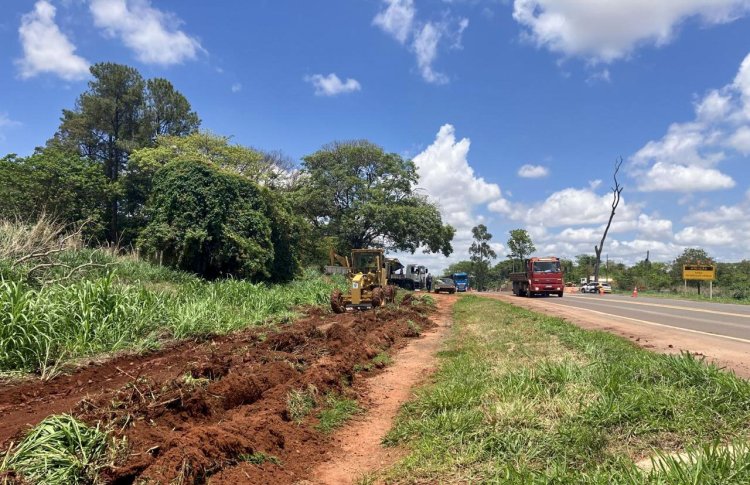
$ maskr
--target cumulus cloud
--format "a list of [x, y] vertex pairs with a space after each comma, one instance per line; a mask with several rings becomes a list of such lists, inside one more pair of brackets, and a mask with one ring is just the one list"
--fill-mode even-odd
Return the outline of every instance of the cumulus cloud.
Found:
[[399, 43], [404, 44], [410, 36], [416, 12], [413, 0], [384, 0], [386, 8], [377, 14], [373, 20], [373, 25], [377, 26], [387, 33], [393, 36]]
[[[505, 200], [499, 185], [487, 182], [475, 173], [469, 162], [468, 157], [471, 143], [468, 138], [456, 139], [455, 128], [449, 124], [445, 124], [439, 130], [433, 142], [413, 159], [419, 174], [419, 188], [434, 201], [438, 204], [444, 222], [452, 225], [457, 231], [453, 242], [454, 252], [447, 260], [441, 256], [431, 255], [403, 255], [410, 261], [418, 261], [432, 268], [437, 269], [445, 267], [453, 262], [468, 258], [467, 252], [472, 240], [471, 227], [486, 222], [477, 210], [487, 204]], [[495, 250], [505, 251], [502, 244], [495, 243]]]
[[686, 192], [728, 189], [735, 186], [735, 181], [716, 167], [724, 160], [734, 157], [747, 157], [750, 153], [750, 54], [743, 61], [734, 80], [722, 88], [708, 91], [695, 105], [695, 118], [691, 121], [672, 124], [661, 139], [649, 141], [631, 157], [629, 171], [638, 182], [640, 191], [677, 191]]
[[[611, 210], [612, 194], [608, 193], [600, 195], [590, 188], [565, 188], [550, 195], [544, 201], [534, 204], [517, 204], [511, 207], [510, 217], [515, 220], [520, 220], [530, 225], [535, 224], [540, 224], [546, 227], [555, 227], [600, 224], [607, 221]], [[622, 199], [617, 213], [619, 219], [633, 219], [637, 217], [639, 208], [628, 204]]]
[[349, 93], [361, 90], [361, 85], [356, 79], [348, 78], [343, 82], [335, 73], [331, 73], [326, 76], [320, 74], [316, 74], [303, 78], [313, 85], [315, 90], [315, 95], [320, 96], [335, 96], [341, 94]]
[[666, 191], [685, 192], [708, 191], [733, 188], [736, 182], [729, 176], [715, 169], [698, 166], [688, 166], [657, 162], [641, 178], [639, 189], [646, 192], [655, 191]]
[[449, 15], [445, 15], [440, 21], [433, 21], [421, 22], [416, 20], [416, 10], [413, 0], [383, 0], [385, 8], [374, 17], [373, 24], [391, 36], [401, 44], [406, 46], [414, 53], [421, 76], [426, 82], [436, 84], [444, 84], [449, 81], [448, 77], [443, 73], [436, 71], [433, 66], [438, 56], [440, 46], [447, 43], [449, 49], [460, 49], [462, 45], [462, 34], [469, 24], [468, 18], [453, 18]]
[[525, 178], [538, 178], [545, 177], [549, 174], [549, 170], [546, 166], [526, 164], [519, 168], [518, 172], [518, 176]]
[[16, 61], [21, 78], [30, 78], [42, 73], [51, 73], [70, 81], [84, 79], [88, 75], [89, 62], [75, 53], [76, 47], [60, 29], [55, 22], [56, 9], [48, 0], [39, 0], [32, 11], [22, 16], [19, 31], [19, 36], [24, 56]]
[[566, 56], [578, 56], [593, 62], [609, 62], [626, 57], [638, 46], [646, 44], [660, 46], [668, 43], [675, 37], [678, 27], [688, 19], [695, 18], [705, 25], [726, 23], [746, 14], [750, 8], [750, 0], [618, 0], [596, 1], [546, 0], [514, 0], [513, 18], [524, 28], [523, 35], [538, 46]]
[[233, 84], [232, 84], [230, 89], [232, 93], [236, 93], [241, 91], [242, 89], [242, 84], [238, 82]]
[[125, 45], [133, 51], [139, 61], [149, 64], [167, 65], [178, 64], [195, 58], [199, 52], [203, 50], [198, 40], [178, 28], [182, 22], [176, 16], [162, 11], [151, 6], [150, 0], [91, 0], [89, 7], [94, 19], [94, 24], [105, 31], [108, 35], [121, 39]]

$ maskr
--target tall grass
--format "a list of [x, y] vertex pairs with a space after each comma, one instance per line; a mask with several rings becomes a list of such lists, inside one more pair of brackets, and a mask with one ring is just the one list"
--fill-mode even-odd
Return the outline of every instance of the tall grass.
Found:
[[[496, 301], [468, 296], [456, 303], [452, 336], [441, 356], [441, 365], [433, 383], [420, 390], [415, 400], [405, 406], [386, 443], [407, 445], [413, 452], [386, 477], [396, 482], [549, 483], [746, 483], [750, 458], [747, 446], [727, 448], [727, 443], [744, 442], [750, 437], [750, 383], [688, 354], [673, 356], [651, 353], [608, 333], [583, 330], [559, 319], [543, 316]], [[642, 471], [634, 462], [661, 454], [667, 456], [651, 472]], [[692, 458], [687, 460], [670, 459], [671, 453], [689, 451]]]
[[[267, 285], [235, 280], [208, 282], [182, 274], [176, 276], [157, 270], [148, 275], [149, 282], [141, 283], [135, 277], [143, 276], [141, 263], [134, 263], [131, 268], [124, 268], [127, 278], [119, 278], [116, 272], [92, 279], [84, 279], [65, 285], [57, 284], [35, 288], [24, 282], [0, 280], [0, 371], [32, 371], [48, 376], [62, 360], [125, 349], [139, 350], [150, 347], [165, 339], [224, 333], [263, 323], [271, 319], [287, 319], [292, 317], [296, 306], [325, 304], [336, 282], [311, 273], [287, 285]], [[169, 282], [160, 286], [157, 281]]]

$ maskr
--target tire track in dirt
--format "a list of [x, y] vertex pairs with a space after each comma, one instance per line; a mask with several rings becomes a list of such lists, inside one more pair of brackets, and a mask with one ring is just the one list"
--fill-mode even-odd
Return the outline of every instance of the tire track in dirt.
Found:
[[430, 317], [438, 326], [418, 340], [412, 342], [393, 357], [395, 362], [382, 373], [366, 381], [367, 392], [364, 397], [368, 408], [367, 413], [338, 432], [334, 436], [335, 447], [330, 453], [330, 457], [313, 472], [311, 482], [317, 484], [352, 484], [364, 475], [388, 466], [404, 455], [404, 450], [383, 447], [381, 442], [392, 426], [400, 407], [412, 397], [413, 389], [422, 382], [435, 370], [437, 363], [436, 355], [451, 324], [451, 310], [457, 298], [453, 296], [434, 295], [438, 308], [437, 312]]

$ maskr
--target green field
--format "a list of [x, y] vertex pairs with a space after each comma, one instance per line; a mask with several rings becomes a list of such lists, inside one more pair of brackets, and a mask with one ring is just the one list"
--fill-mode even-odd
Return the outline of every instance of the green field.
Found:
[[[471, 483], [750, 483], [750, 451], [744, 443], [750, 434], [750, 383], [690, 355], [670, 356], [651, 353], [607, 333], [582, 330], [559, 319], [547, 317], [494, 300], [465, 295], [455, 306], [453, 333], [440, 355], [441, 366], [431, 382], [419, 390], [414, 401], [404, 406], [385, 444], [405, 446], [411, 453], [394, 467], [384, 472], [388, 481], [406, 483], [460, 482]], [[651, 464], [651, 458], [657, 458], [653, 471], [644, 471], [634, 463]], [[690, 451], [690, 458], [670, 458], [670, 453]]]

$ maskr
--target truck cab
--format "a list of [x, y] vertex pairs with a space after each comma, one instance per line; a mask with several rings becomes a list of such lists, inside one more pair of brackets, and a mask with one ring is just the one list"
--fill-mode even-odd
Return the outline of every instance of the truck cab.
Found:
[[468, 291], [469, 287], [469, 278], [468, 274], [464, 272], [456, 273], [450, 275], [450, 277], [454, 282], [456, 286], [456, 291], [460, 292], [464, 292]]
[[561, 298], [564, 293], [564, 279], [559, 258], [555, 257], [546, 257], [542, 258], [534, 257], [524, 261], [524, 272], [511, 273], [510, 278], [513, 283], [513, 294], [520, 296], [547, 295], [557, 294]]

